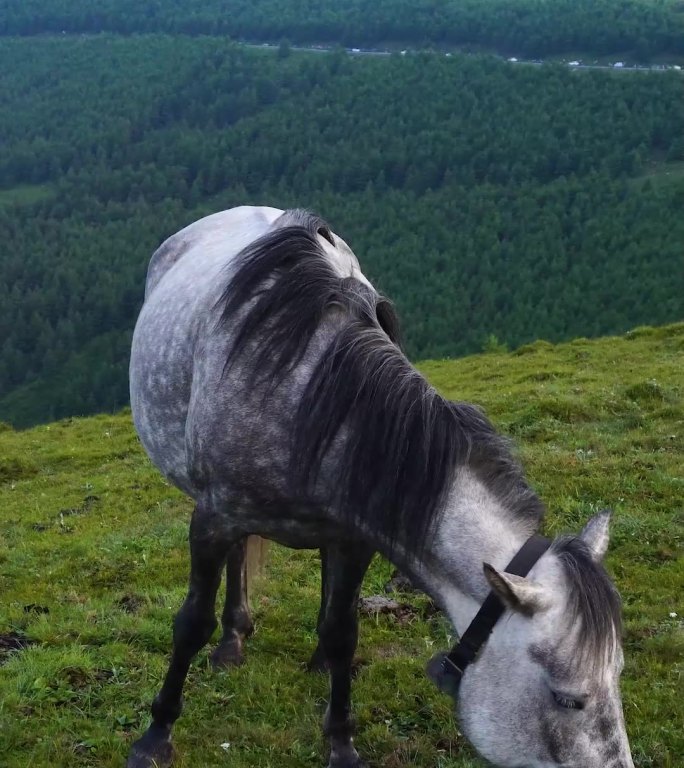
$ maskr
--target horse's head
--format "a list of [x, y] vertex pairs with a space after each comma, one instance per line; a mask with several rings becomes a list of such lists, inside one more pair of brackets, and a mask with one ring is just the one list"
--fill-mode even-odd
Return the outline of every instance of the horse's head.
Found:
[[[457, 694], [457, 706], [463, 731], [482, 755], [499, 766], [515, 768], [633, 768], [622, 710], [618, 681], [623, 663], [620, 635], [620, 600], [600, 562], [607, 548], [609, 514], [602, 513], [591, 520], [578, 538], [558, 538], [526, 578], [512, 576], [485, 564], [485, 574], [493, 591], [498, 595], [507, 608], [474, 663], [465, 670]], [[434, 663], [428, 671], [434, 679], [440, 675]]]

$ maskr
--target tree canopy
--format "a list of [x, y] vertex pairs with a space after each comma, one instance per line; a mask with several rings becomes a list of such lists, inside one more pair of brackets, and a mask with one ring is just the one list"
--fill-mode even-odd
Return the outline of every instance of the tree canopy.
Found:
[[70, 0], [0, 0], [0, 34], [17, 35], [69, 32], [113, 32], [124, 34], [159, 32], [196, 35], [228, 35], [242, 39], [276, 41], [286, 38], [295, 43], [338, 43], [350, 46], [396, 43], [424, 47], [428, 45], [470, 45], [530, 56], [545, 56], [564, 53], [602, 55], [628, 52], [642, 60], [660, 53], [684, 55], [684, 14], [679, 0], [292, 0], [163, 0]]
[[398, 304], [408, 353], [415, 359], [459, 355], [479, 350], [491, 335], [512, 347], [541, 337], [553, 340], [623, 331], [637, 324], [668, 322], [683, 317], [684, 163], [682, 78], [678, 72], [625, 74], [507, 65], [490, 57], [424, 54], [378, 58], [247, 49], [221, 38], [151, 35], [128, 37], [104, 36], [6, 39], [0, 44], [0, 87], [6, 106], [0, 113], [0, 345], [0, 418], [19, 424], [118, 407], [126, 401], [128, 342], [142, 296], [148, 258], [161, 240], [202, 215], [242, 203], [308, 207], [320, 212], [353, 247], [369, 277]]
[[265, 0], [256, 3], [251, 0], [155, 0], [0, 0], [0, 34], [23, 35], [47, 32], [115, 32], [123, 34], [158, 32], [197, 35], [230, 35], [240, 39], [276, 41], [286, 38], [295, 43], [338, 43], [349, 46], [386, 44], [479, 46], [527, 56], [547, 56], [561, 53], [602, 55], [628, 52], [643, 60], [660, 53], [684, 55], [684, 14], [679, 0], [459, 0]]

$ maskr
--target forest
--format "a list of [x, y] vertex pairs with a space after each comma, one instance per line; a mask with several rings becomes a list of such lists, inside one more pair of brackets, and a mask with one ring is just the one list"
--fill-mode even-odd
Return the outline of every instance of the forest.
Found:
[[158, 32], [195, 35], [226, 35], [251, 41], [277, 41], [282, 38], [298, 43], [337, 43], [348, 46], [391, 44], [419, 46], [468, 46], [530, 57], [556, 55], [629, 55], [643, 62], [661, 54], [684, 56], [684, 2], [675, 0], [287, 0], [133, 0], [0, 0], [0, 35], [26, 35], [63, 32], [96, 33], [105, 31], [126, 34]]
[[398, 305], [407, 353], [414, 359], [454, 356], [506, 344], [511, 348], [538, 338], [555, 340], [620, 332], [639, 324], [669, 322], [684, 315], [684, 136], [684, 81], [678, 72], [638, 73], [578, 72], [559, 65], [513, 66], [489, 56], [420, 54], [371, 57], [250, 49], [219, 37], [150, 35], [4, 37], [0, 43], [0, 233], [0, 419], [21, 426], [74, 414], [116, 409], [126, 402], [129, 337], [142, 300], [145, 271], [151, 253], [164, 238], [204, 214], [243, 203], [309, 207], [322, 214], [356, 251], [367, 275]]

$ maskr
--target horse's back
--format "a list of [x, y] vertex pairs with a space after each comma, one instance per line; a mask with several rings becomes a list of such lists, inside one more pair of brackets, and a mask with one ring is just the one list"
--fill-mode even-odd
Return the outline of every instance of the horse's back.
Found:
[[164, 241], [153, 254], [148, 267], [145, 290], [146, 301], [162, 278], [183, 256], [199, 247], [197, 255], [201, 262], [213, 248], [219, 248], [222, 255], [229, 257], [231, 252], [235, 254], [248, 244], [261, 235], [283, 214], [283, 210], [267, 207], [242, 206], [211, 215], [192, 223]]
[[130, 390], [133, 419], [142, 443], [152, 460], [167, 477], [188, 493], [195, 495], [188, 473], [185, 445], [185, 431], [192, 386], [195, 357], [213, 318], [213, 308], [231, 273], [231, 264], [239, 252], [251, 242], [266, 233], [283, 212], [277, 209], [243, 206], [209, 216], [192, 224], [166, 240], [153, 255], [148, 268], [144, 303], [134, 330], [130, 366]]

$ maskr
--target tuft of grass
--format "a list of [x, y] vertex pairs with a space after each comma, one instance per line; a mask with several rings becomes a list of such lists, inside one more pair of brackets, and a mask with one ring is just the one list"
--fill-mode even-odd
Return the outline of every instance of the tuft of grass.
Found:
[[0, 457], [0, 483], [12, 482], [24, 479], [33, 476], [39, 472], [38, 467], [28, 459], [20, 459], [13, 457]]
[[[184, 597], [188, 571], [187, 538], [190, 502], [166, 483], [145, 458], [126, 413], [67, 420], [21, 432], [0, 429], [0, 634], [8, 639], [0, 654], [0, 764], [7, 768], [121, 767], [130, 742], [147, 726], [149, 705], [165, 674], [173, 616]], [[626, 668], [623, 681], [625, 712], [637, 768], [676, 768], [684, 753], [682, 685], [684, 570], [681, 557], [684, 526], [684, 415], [682, 367], [684, 323], [660, 328], [639, 328], [623, 337], [558, 345], [536, 342], [513, 352], [423, 363], [420, 368], [447, 397], [481, 404], [501, 430], [514, 438], [531, 480], [549, 507], [545, 532], [577, 531], [590, 515], [606, 505], [615, 509], [608, 566], [624, 599]], [[325, 743], [319, 731], [327, 694], [327, 680], [302, 669], [314, 647], [319, 591], [318, 555], [273, 547], [270, 562], [253, 595], [256, 632], [248, 644], [246, 665], [225, 674], [211, 671], [204, 650], [191, 670], [186, 691], [186, 709], [175, 730], [179, 766], [305, 768], [323, 765]], [[477, 768], [483, 765], [460, 734], [447, 699], [435, 691], [422, 671], [431, 653], [452, 643], [452, 630], [422, 595], [401, 595], [411, 608], [409, 621], [390, 616], [363, 616], [354, 693], [359, 749], [374, 768]], [[363, 592], [376, 595], [390, 577], [391, 566], [377, 558], [368, 575]]]
[[644, 382], [638, 382], [626, 389], [625, 393], [630, 399], [638, 401], [663, 401], [667, 398], [661, 385], [656, 381], [652, 379]]

